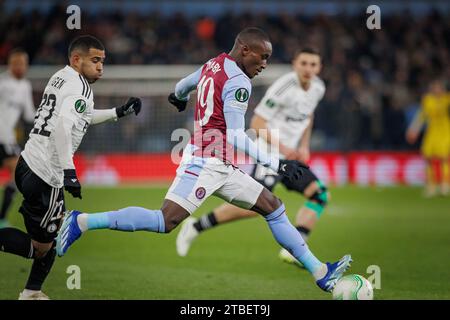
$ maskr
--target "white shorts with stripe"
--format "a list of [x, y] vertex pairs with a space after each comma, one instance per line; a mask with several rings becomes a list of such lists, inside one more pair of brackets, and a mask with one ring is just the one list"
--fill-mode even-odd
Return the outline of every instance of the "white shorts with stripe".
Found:
[[209, 196], [214, 195], [219, 197], [232, 204], [245, 209], [249, 209], [253, 207], [262, 191], [264, 187], [246, 173], [230, 164], [226, 164], [221, 160], [217, 158], [202, 158], [189, 155], [185, 152], [181, 163], [177, 170], [177, 175], [166, 195], [166, 199], [170, 200], [178, 204], [192, 214]]

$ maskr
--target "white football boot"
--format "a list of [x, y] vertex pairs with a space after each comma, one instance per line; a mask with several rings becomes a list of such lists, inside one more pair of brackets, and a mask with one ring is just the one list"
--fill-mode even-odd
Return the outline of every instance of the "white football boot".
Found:
[[192, 243], [199, 234], [198, 230], [193, 225], [199, 220], [193, 217], [188, 217], [184, 222], [178, 235], [176, 241], [176, 246], [178, 255], [182, 257], [186, 256], [189, 250]]
[[287, 263], [296, 265], [300, 267], [303, 267], [303, 264], [300, 262], [284, 248], [281, 248], [280, 252], [279, 253], [279, 257], [282, 261]]
[[20, 293], [18, 300], [50, 300], [50, 298], [45, 294], [41, 291], [30, 290], [24, 289], [23, 292]]

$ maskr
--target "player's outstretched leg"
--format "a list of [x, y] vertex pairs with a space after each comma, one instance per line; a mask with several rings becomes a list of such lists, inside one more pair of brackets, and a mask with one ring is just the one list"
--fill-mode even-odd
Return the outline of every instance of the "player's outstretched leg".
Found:
[[[310, 170], [306, 178], [308, 183], [300, 182], [283, 182], [289, 190], [294, 190], [302, 194], [307, 200], [303, 206], [299, 210], [296, 216], [295, 226], [298, 231], [306, 242], [319, 219], [322, 215], [329, 201], [329, 193], [327, 188]], [[282, 261], [296, 265], [303, 268], [303, 265], [285, 249], [283, 248], [279, 252], [279, 257]]]
[[255, 205], [252, 209], [262, 214], [267, 222], [272, 233], [277, 242], [284, 248], [290, 252], [296, 259], [300, 261], [316, 280], [316, 284], [324, 291], [332, 291], [336, 283], [350, 266], [352, 260], [349, 254], [345, 256], [335, 263], [323, 263], [315, 257], [308, 247], [299, 233], [290, 222], [285, 212], [284, 204], [265, 188], [261, 193]]
[[146, 231], [160, 233], [168, 233], [172, 230], [190, 214], [184, 208], [169, 200], [165, 200], [160, 210], [151, 210], [139, 207], [129, 207], [115, 211], [90, 214], [83, 213], [74, 210], [67, 213], [64, 219], [60, 230], [56, 239], [56, 251], [59, 256], [63, 256], [74, 242], [85, 232], [89, 230], [104, 229], [133, 232], [134, 231]]
[[4, 228], [0, 230], [0, 251], [3, 251], [29, 259], [33, 258], [34, 254], [34, 250], [31, 238], [28, 234], [18, 229], [14, 228]]
[[33, 242], [30, 235], [18, 229], [12, 228], [4, 228], [0, 230], [0, 250], [23, 257], [27, 259], [34, 259], [29, 277], [25, 289], [20, 293], [19, 300], [48, 300], [49, 298], [41, 290], [43, 284], [52, 267], [54, 261], [55, 253], [52, 247], [52, 243], [43, 243]]
[[54, 263], [55, 258], [56, 254], [54, 247], [54, 242], [49, 243], [40, 243], [37, 248], [44, 247], [43, 251], [38, 249], [35, 255], [31, 270], [24, 290], [19, 294], [19, 300], [49, 300], [49, 297], [41, 291], [42, 286], [44, 282], [51, 270]]
[[67, 213], [60, 230], [56, 239], [57, 243], [56, 249], [58, 256], [63, 256], [71, 245], [87, 230], [102, 229], [108, 229], [124, 231], [136, 231], [141, 230], [165, 233], [163, 215], [161, 210], [149, 210], [138, 207], [128, 207], [115, 211], [106, 212], [91, 214], [82, 213], [79, 211], [73, 210]]

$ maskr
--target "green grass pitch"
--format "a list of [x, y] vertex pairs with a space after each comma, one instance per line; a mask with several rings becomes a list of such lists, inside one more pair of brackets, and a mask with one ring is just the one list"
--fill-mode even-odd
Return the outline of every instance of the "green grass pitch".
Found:
[[[179, 227], [170, 234], [161, 235], [145, 232], [128, 233], [105, 230], [88, 232], [71, 248], [65, 257], [57, 259], [43, 290], [53, 299], [276, 299], [289, 300], [312, 299], [331, 299], [331, 295], [320, 291], [306, 271], [280, 261], [277, 256], [279, 248], [262, 217], [225, 225], [205, 233], [196, 240], [187, 258], [178, 257], [175, 250], [175, 240]], [[380, 266], [381, 273], [381, 289], [375, 290], [375, 299], [450, 299], [450, 198], [423, 199], [420, 188], [397, 187], [383, 188], [361, 188], [349, 186], [332, 189], [332, 202], [309, 239], [309, 246], [320, 259], [332, 262], [347, 253], [352, 254], [354, 261], [349, 273], [356, 273], [368, 277], [367, 268], [372, 265]], [[92, 188], [84, 187], [82, 201], [67, 196], [67, 207], [90, 212], [100, 212], [128, 206], [141, 206], [154, 209], [159, 208], [166, 191], [165, 187], [136, 187]], [[0, 299], [16, 299], [26, 281], [32, 261], [0, 252]], [[304, 199], [280, 187], [275, 192], [286, 203], [291, 222]], [[72, 265], [80, 266], [81, 273], [81, 289], [69, 290], [66, 285], [69, 275], [66, 269]], [[17, 197], [9, 217], [12, 224], [23, 229], [22, 216], [16, 211], [21, 200]], [[223, 202], [213, 196], [194, 215], [199, 216]]]

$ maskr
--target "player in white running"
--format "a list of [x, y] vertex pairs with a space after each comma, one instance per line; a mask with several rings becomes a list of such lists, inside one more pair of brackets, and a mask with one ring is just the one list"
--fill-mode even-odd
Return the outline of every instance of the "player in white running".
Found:
[[55, 254], [55, 240], [65, 208], [63, 188], [73, 196], [81, 199], [81, 187], [76, 174], [73, 157], [87, 129], [91, 125], [113, 120], [132, 113], [138, 114], [141, 107], [140, 99], [131, 97], [125, 105], [115, 108], [100, 110], [94, 109], [94, 95], [90, 85], [102, 77], [105, 54], [104, 47], [98, 39], [90, 36], [80, 36], [71, 43], [69, 49], [69, 65], [55, 73], [50, 79], [44, 91], [42, 100], [35, 117], [34, 125], [24, 149], [19, 158], [15, 173], [16, 184], [24, 199], [19, 210], [22, 214], [27, 233], [15, 228], [0, 229], [0, 250], [34, 260], [32, 268], [25, 288], [18, 298], [22, 300], [46, 300], [49, 298], [40, 290], [54, 262]]
[[14, 174], [19, 155], [21, 150], [16, 140], [15, 127], [22, 114], [24, 121], [31, 124], [34, 120], [35, 110], [33, 103], [31, 82], [25, 78], [28, 68], [28, 55], [24, 50], [17, 48], [10, 52], [8, 58], [8, 70], [0, 75], [0, 168], [4, 167], [8, 169], [11, 179], [5, 186], [2, 199], [0, 203], [0, 228], [8, 226], [6, 217], [15, 193], [17, 189], [14, 180]]
[[[269, 88], [255, 110], [251, 125], [258, 135], [258, 141], [259, 147], [264, 149], [277, 148], [282, 159], [294, 159], [307, 163], [310, 157], [310, 140], [315, 109], [325, 93], [325, 85], [318, 75], [321, 69], [321, 56], [316, 48], [306, 47], [296, 51], [292, 64], [293, 70], [275, 81]], [[289, 190], [296, 191], [308, 199], [298, 212], [295, 225], [305, 241], [327, 205], [329, 194], [326, 187], [311, 170], [305, 169], [302, 179], [295, 181], [290, 181], [281, 176], [277, 176], [273, 170], [260, 165], [254, 165], [251, 176], [269, 190], [272, 191], [276, 184], [281, 183]], [[202, 232], [229, 222], [257, 216], [256, 212], [239, 208], [230, 204], [225, 204], [198, 218], [190, 217], [184, 222], [176, 240], [177, 253], [181, 256], [186, 256], [191, 245], [198, 235]], [[282, 260], [291, 263], [299, 263], [286, 249], [282, 248], [279, 255]], [[277, 132], [278, 136], [273, 133]]]
[[242, 150], [260, 163], [291, 180], [299, 179], [305, 167], [297, 160], [280, 160], [276, 154], [269, 154], [257, 149], [257, 145], [246, 135], [244, 118], [251, 91], [250, 79], [263, 71], [272, 52], [272, 45], [266, 33], [259, 28], [247, 28], [239, 33], [230, 54], [223, 53], [209, 61], [196, 71], [177, 83], [175, 93], [169, 94], [169, 101], [181, 111], [185, 109], [191, 91], [197, 88], [197, 102], [195, 108], [195, 128], [193, 138], [184, 150], [182, 160], [177, 170], [177, 175], [168, 191], [160, 210], [150, 210], [138, 207], [128, 207], [120, 210], [90, 214], [73, 211], [65, 218], [57, 239], [57, 253], [61, 256], [65, 254], [70, 246], [86, 231], [98, 229], [108, 229], [126, 231], [142, 230], [160, 233], [167, 233], [171, 231], [194, 212], [210, 195], [215, 195], [242, 208], [255, 210], [264, 217], [275, 239], [305, 265], [315, 279], [318, 286], [325, 291], [331, 291], [336, 282], [350, 265], [351, 257], [347, 255], [333, 264], [323, 263], [314, 256], [298, 232], [288, 220], [283, 203], [268, 190], [230, 162], [234, 157], [234, 147]]

